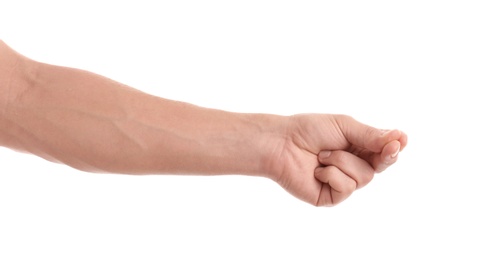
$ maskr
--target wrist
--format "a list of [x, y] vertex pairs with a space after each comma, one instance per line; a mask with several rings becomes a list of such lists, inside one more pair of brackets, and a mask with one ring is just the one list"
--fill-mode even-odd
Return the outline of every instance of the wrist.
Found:
[[255, 145], [248, 150], [255, 151], [260, 151], [257, 157], [259, 160], [259, 176], [269, 178], [275, 181], [280, 173], [278, 170], [280, 167], [277, 160], [284, 148], [284, 146], [288, 139], [287, 136], [287, 126], [288, 118], [287, 116], [283, 116], [267, 114], [249, 114], [249, 120], [251, 121], [256, 133], [252, 135], [252, 143]]
[[16, 52], [0, 41], [0, 98], [1, 112], [3, 113], [7, 112], [9, 105], [15, 104], [20, 95], [33, 85], [35, 84], [37, 67], [40, 65], [36, 62], [27, 58]]
[[15, 138], [16, 133], [14, 124], [19, 117], [16, 110], [23, 94], [35, 84], [36, 78], [36, 70], [38, 66], [38, 63], [23, 56], [7, 46], [4, 42], [0, 40], [0, 126], [1, 130], [0, 137], [0, 145], [16, 149], [23, 150], [22, 148]]

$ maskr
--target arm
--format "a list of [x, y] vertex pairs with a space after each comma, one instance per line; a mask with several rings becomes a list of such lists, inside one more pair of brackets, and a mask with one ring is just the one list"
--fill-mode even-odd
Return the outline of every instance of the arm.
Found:
[[144, 174], [149, 173], [174, 173], [221, 174], [236, 173], [256, 175], [266, 174], [262, 164], [268, 140], [263, 139], [264, 133], [268, 132], [272, 135], [281, 129], [274, 129], [283, 118], [278, 116], [233, 113], [217, 110], [198, 107], [193, 105], [152, 96], [109, 79], [86, 71], [40, 63], [18, 56], [11, 67], [16, 71], [2, 88], [8, 85], [8, 100], [4, 101], [0, 128], [4, 129], [0, 137], [1, 145], [38, 155], [49, 160], [63, 163], [81, 170], [99, 172], [110, 172]]
[[[395, 154], [406, 145], [406, 136], [398, 130], [384, 133], [344, 116], [312, 114], [287, 117], [275, 115], [235, 113], [199, 107], [150, 95], [104, 77], [86, 71], [40, 63], [21, 56], [0, 41], [0, 112], [0, 145], [40, 156], [51, 161], [59, 162], [84, 171], [144, 174], [174, 173], [179, 174], [244, 174], [271, 178], [296, 197], [315, 205], [335, 205], [371, 179], [363, 177], [383, 170], [397, 160], [390, 154]], [[338, 150], [350, 155], [345, 159], [333, 155], [319, 163], [318, 152], [331, 150], [336, 155]], [[369, 167], [346, 167], [358, 163]], [[346, 183], [347, 189], [340, 188]], [[345, 180], [342, 175], [349, 176]]]

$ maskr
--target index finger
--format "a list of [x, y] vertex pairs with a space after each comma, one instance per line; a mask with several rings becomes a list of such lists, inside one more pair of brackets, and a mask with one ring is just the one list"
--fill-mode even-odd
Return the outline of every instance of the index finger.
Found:
[[394, 140], [399, 140], [404, 142], [404, 146], [406, 143], [406, 135], [402, 132], [396, 129], [392, 130], [384, 130], [378, 129], [362, 123], [348, 116], [341, 116], [336, 118], [338, 124], [344, 136], [350, 144], [363, 148], [375, 153], [380, 153], [385, 145], [390, 142]]

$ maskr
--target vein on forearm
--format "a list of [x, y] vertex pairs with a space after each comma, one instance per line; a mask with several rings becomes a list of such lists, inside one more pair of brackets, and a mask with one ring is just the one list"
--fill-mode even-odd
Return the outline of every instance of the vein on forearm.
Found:
[[218, 110], [198, 107], [187, 103], [169, 100], [147, 94], [104, 77], [85, 71], [48, 65], [41, 65], [33, 83], [19, 94], [9, 109], [6, 119], [11, 130], [8, 135], [13, 136], [10, 147], [15, 147], [53, 161], [60, 162], [82, 170], [90, 171], [143, 174], [154, 173], [222, 174], [235, 173], [259, 174], [261, 166], [263, 142], [261, 134], [267, 131], [268, 126], [261, 120], [268, 117], [261, 116], [257, 117]]

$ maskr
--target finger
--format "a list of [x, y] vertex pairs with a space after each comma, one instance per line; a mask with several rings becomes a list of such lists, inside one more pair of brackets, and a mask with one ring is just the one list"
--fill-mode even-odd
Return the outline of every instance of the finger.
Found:
[[386, 144], [393, 140], [399, 140], [402, 136], [402, 132], [398, 130], [383, 131], [379, 129], [361, 123], [349, 116], [343, 116], [345, 115], [335, 117], [336, 121], [345, 137], [351, 144], [364, 148], [376, 153], [380, 153], [385, 145]]
[[408, 137], [403, 131], [402, 134], [399, 140], [400, 144], [400, 151], [402, 151], [406, 146], [408, 142]]
[[335, 151], [321, 151], [318, 156], [319, 162], [325, 165], [331, 165], [335, 166], [354, 180], [357, 184], [357, 189], [361, 188], [367, 184], [372, 180], [374, 176], [375, 170], [368, 162], [361, 158], [351, 153], [340, 150]]
[[369, 162], [372, 166], [375, 172], [379, 173], [385, 170], [396, 162], [398, 158], [398, 155], [401, 149], [401, 141], [394, 140], [386, 144], [383, 149], [380, 153], [370, 153], [366, 155], [362, 156], [363, 159]]
[[316, 206], [334, 206], [332, 195], [332, 189], [329, 184], [321, 182], [321, 187], [320, 191], [319, 196], [316, 202]]
[[357, 185], [355, 181], [335, 166], [328, 166], [326, 167], [318, 167], [315, 171], [314, 176], [315, 174], [316, 179], [323, 183], [327, 184], [331, 187], [329, 194], [324, 193], [321, 191], [317, 204], [324, 205], [330, 204], [335, 205], [339, 203], [349, 197], [352, 193], [356, 189]]

